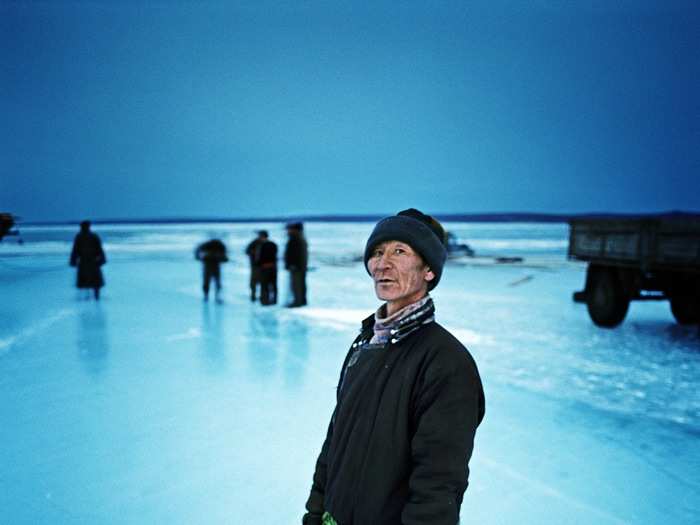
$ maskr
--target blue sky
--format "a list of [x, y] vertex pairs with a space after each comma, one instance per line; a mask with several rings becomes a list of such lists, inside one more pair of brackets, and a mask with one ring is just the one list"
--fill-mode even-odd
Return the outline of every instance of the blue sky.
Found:
[[433, 213], [516, 211], [568, 213], [593, 211], [648, 212], [676, 209], [700, 211], [700, 4], [693, 2], [150, 2], [3, 2], [0, 8], [0, 211], [13, 211], [27, 220], [220, 216], [243, 217], [304, 214], [392, 213], [411, 205]]

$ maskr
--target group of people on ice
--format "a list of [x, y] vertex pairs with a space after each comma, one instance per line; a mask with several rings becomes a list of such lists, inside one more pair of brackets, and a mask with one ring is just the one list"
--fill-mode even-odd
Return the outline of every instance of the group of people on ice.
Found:
[[[260, 230], [257, 237], [246, 247], [246, 253], [249, 258], [251, 270], [250, 279], [250, 298], [253, 302], [257, 300], [257, 290], [260, 289], [260, 301], [263, 306], [277, 303], [277, 245], [269, 239], [267, 230]], [[300, 221], [286, 224], [288, 238], [284, 254], [285, 269], [290, 273], [290, 282], [293, 298], [287, 307], [298, 307], [307, 305], [306, 290], [306, 274], [308, 266], [308, 246], [303, 231], [303, 225]]]
[[[277, 273], [278, 255], [278, 247], [269, 237], [268, 230], [259, 230], [256, 238], [248, 244], [245, 251], [250, 263], [250, 298], [252, 302], [258, 301], [258, 289], [260, 302], [263, 306], [276, 304], [278, 299]], [[291, 288], [293, 298], [287, 307], [298, 307], [307, 305], [306, 290], [306, 274], [308, 266], [308, 245], [303, 233], [303, 225], [300, 221], [286, 224], [288, 238], [284, 254], [285, 269], [289, 271]], [[203, 263], [203, 285], [204, 299], [208, 300], [211, 280], [213, 280], [216, 288], [216, 301], [220, 302], [221, 279], [220, 274], [220, 265], [228, 261], [225, 245], [218, 239], [212, 239], [198, 246], [194, 256]]]
[[[249, 258], [251, 270], [250, 281], [250, 301], [257, 301], [258, 293], [262, 305], [276, 304], [278, 299], [277, 276], [277, 245], [269, 239], [267, 230], [260, 230], [257, 237], [246, 247], [246, 254]], [[70, 265], [77, 267], [77, 287], [81, 289], [92, 289], [95, 299], [99, 301], [100, 289], [105, 285], [101, 268], [107, 261], [99, 236], [90, 230], [91, 225], [89, 221], [83, 221], [80, 226], [80, 231], [75, 237], [70, 258]], [[289, 271], [293, 298], [287, 307], [298, 307], [307, 305], [306, 290], [306, 274], [308, 266], [308, 248], [301, 221], [286, 224], [288, 239], [284, 254], [285, 269]], [[221, 303], [221, 264], [228, 262], [227, 248], [220, 239], [211, 239], [199, 245], [195, 251], [195, 258], [203, 263], [203, 298], [208, 301], [212, 280], [214, 283], [216, 301]]]

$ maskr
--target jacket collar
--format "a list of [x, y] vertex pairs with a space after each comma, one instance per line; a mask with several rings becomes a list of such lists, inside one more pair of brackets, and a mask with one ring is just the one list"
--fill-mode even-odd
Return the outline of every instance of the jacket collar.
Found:
[[[434, 321], [434, 316], [435, 308], [432, 299], [429, 299], [423, 307], [407, 317], [399, 328], [392, 331], [389, 342], [395, 344], [423, 325]], [[375, 321], [375, 313], [362, 320], [362, 326], [360, 331], [361, 335], [367, 336], [371, 338]]]

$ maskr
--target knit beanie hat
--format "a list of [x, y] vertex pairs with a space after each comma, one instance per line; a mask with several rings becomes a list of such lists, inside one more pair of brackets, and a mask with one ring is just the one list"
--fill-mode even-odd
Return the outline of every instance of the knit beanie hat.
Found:
[[438, 221], [432, 217], [423, 213], [416, 209], [411, 208], [402, 211], [395, 215], [380, 220], [375, 227], [366, 244], [364, 256], [364, 264], [369, 274], [368, 263], [376, 246], [386, 241], [402, 241], [411, 246], [423, 259], [436, 277], [428, 283], [428, 290], [435, 288], [440, 280], [447, 254], [445, 243], [445, 234], [444, 230]]

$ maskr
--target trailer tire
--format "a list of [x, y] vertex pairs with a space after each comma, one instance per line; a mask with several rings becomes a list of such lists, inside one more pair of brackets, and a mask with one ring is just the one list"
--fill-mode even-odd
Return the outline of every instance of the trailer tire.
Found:
[[700, 301], [695, 297], [687, 295], [678, 295], [671, 297], [670, 302], [671, 311], [678, 324], [687, 325], [700, 323]]
[[617, 327], [625, 318], [629, 307], [630, 300], [625, 291], [615, 269], [596, 266], [589, 266], [587, 278], [586, 301], [588, 311], [592, 320], [596, 325], [607, 328]]

